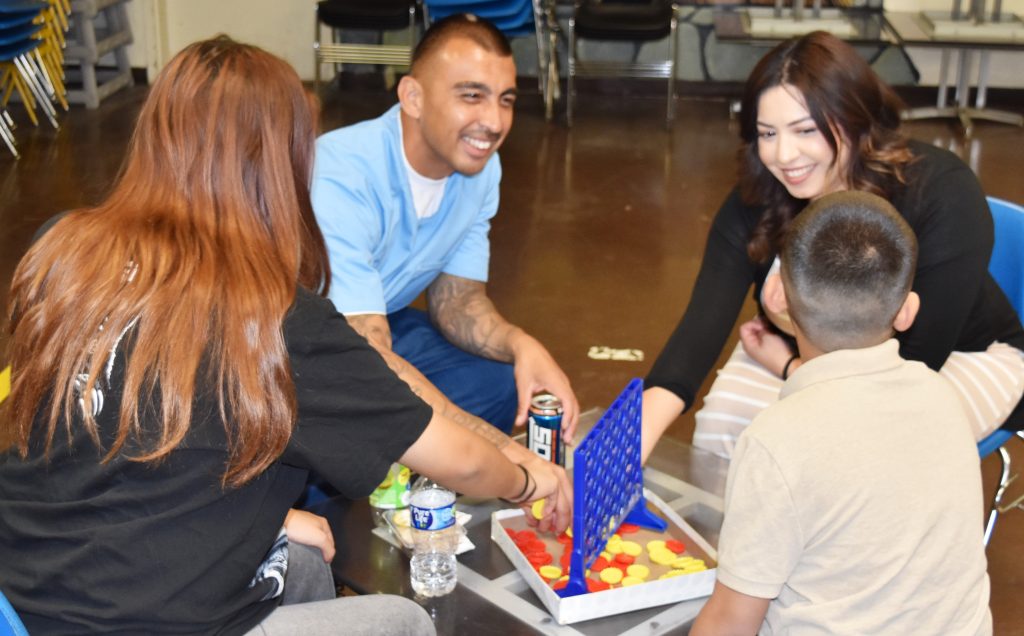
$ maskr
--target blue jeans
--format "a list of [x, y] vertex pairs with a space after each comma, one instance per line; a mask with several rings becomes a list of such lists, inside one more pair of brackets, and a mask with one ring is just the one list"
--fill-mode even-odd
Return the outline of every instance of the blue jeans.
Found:
[[423, 311], [411, 307], [387, 315], [392, 337], [392, 350], [420, 371], [451, 401], [464, 410], [485, 420], [506, 433], [512, 430], [517, 406], [517, 396], [512, 365], [483, 358], [464, 351], [451, 343], [431, 324], [429, 316]]
[[[490, 360], [465, 352], [449, 342], [431, 323], [428, 315], [421, 310], [407, 308], [387, 315], [392, 337], [392, 350], [418, 369], [450, 400], [464, 410], [483, 419], [506, 433], [512, 430], [518, 402], [512, 365]], [[317, 475], [311, 474], [305, 493], [296, 504], [299, 508], [307, 508], [337, 494], [336, 490]]]

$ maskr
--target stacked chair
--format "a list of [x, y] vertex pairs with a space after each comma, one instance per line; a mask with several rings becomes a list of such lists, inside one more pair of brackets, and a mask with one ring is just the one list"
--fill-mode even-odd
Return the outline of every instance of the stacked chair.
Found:
[[[314, 42], [315, 85], [318, 92], [321, 81], [321, 65], [328, 62], [337, 65], [346, 63], [391, 66], [406, 66], [410, 63], [412, 51], [417, 41], [416, 32], [416, 18], [417, 0], [323, 0], [317, 3]], [[368, 30], [382, 33], [386, 31], [406, 31], [406, 44], [369, 44], [339, 41], [344, 30]], [[330, 27], [332, 35], [331, 42], [321, 42], [321, 26]]]
[[[569, 43], [567, 97], [567, 120], [570, 127], [573, 122], [575, 96], [575, 81], [577, 77], [612, 77], [667, 78], [667, 94], [666, 125], [671, 126], [674, 118], [676, 47], [676, 8], [672, 0], [578, 0], [573, 18], [569, 22]], [[641, 43], [659, 41], [669, 37], [669, 51], [667, 60], [657, 62], [581, 60], [577, 54], [578, 39], [606, 41], [633, 42], [637, 47], [637, 55]]]
[[18, 157], [13, 132], [14, 122], [7, 110], [12, 96], [16, 93], [32, 123], [38, 125], [37, 109], [41, 111], [54, 128], [58, 128], [55, 103], [67, 110], [66, 92], [62, 67], [64, 39], [70, 7], [67, 0], [0, 0], [0, 137], [14, 156]]
[[425, 0], [424, 5], [425, 22], [428, 26], [432, 21], [460, 13], [470, 13], [487, 20], [509, 37], [529, 36], [536, 33], [534, 22], [534, 8], [532, 0]]

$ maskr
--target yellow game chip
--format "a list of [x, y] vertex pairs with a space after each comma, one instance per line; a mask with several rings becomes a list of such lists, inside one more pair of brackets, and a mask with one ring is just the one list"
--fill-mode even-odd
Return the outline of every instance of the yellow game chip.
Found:
[[639, 578], [637, 579], [644, 580], [650, 576], [650, 570], [647, 566], [640, 564], [632, 564], [627, 567], [627, 571], [628, 577]]
[[565, 533], [569, 538], [572, 538], [573, 536], [572, 528], [571, 527], [567, 527], [569, 528], [566, 528]]
[[539, 568], [539, 574], [544, 578], [548, 580], [552, 580], [560, 578], [562, 575], [562, 571], [560, 567], [549, 565], [544, 565]]
[[640, 544], [632, 541], [622, 541], [621, 544], [623, 552], [628, 555], [635, 557], [641, 554], [643, 550]]
[[694, 557], [690, 556], [684, 556], [676, 559], [671, 563], [672, 567], [679, 569], [683, 568], [695, 561]]
[[683, 575], [688, 573], [681, 570], [672, 570], [667, 572], [659, 577], [659, 580], [669, 579], [674, 577]]
[[621, 570], [612, 566], [601, 571], [600, 575], [600, 579], [605, 582], [612, 585], [620, 583], [623, 578], [623, 574]]
[[673, 563], [677, 557], [674, 553], [667, 549], [652, 551], [649, 555], [651, 561], [660, 565], [669, 565]]
[[532, 504], [531, 511], [535, 519], [539, 520], [543, 518], [545, 503], [545, 499], [541, 499], [536, 501]]
[[653, 552], [657, 550], [663, 549], [667, 548], [664, 540], [652, 540], [647, 543], [646, 547], [649, 552]]
[[611, 535], [608, 540], [608, 543], [613, 543], [613, 542], [617, 543], [622, 541], [622, 536], [617, 533]]
[[621, 584], [624, 587], [640, 584], [645, 581], [641, 578], [631, 576], [627, 576], [622, 579]]
[[614, 542], [610, 541], [606, 546], [606, 551], [613, 555], [617, 555], [623, 553], [623, 548], [622, 541]]
[[691, 564], [679, 570], [675, 570], [686, 574], [690, 574], [705, 571], [708, 569], [705, 564]]
[[602, 556], [607, 561], [612, 561], [614, 557], [615, 556], [606, 550], [600, 553], [601, 558]]

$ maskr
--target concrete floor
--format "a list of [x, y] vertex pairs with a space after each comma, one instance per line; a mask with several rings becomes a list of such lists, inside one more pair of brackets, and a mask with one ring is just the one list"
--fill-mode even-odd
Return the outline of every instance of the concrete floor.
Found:
[[[570, 375], [583, 408], [607, 405], [630, 378], [644, 375], [685, 308], [713, 213], [734, 183], [737, 132], [725, 98], [680, 98], [674, 129], [664, 130], [664, 102], [655, 96], [638, 98], [606, 91], [580, 94], [575, 128], [545, 123], [538, 96], [526, 91], [520, 98], [515, 125], [501, 153], [504, 173], [501, 210], [493, 225], [490, 294], [504, 314], [544, 342]], [[19, 112], [17, 137], [23, 157], [18, 163], [0, 151], [0, 303], [5, 305], [11, 273], [36, 228], [53, 213], [98, 201], [114, 178], [145, 88], [132, 88], [109, 98], [96, 112], [77, 108], [61, 116], [62, 130], [33, 129]], [[1019, 167], [1024, 156], [1024, 129], [980, 122], [969, 139], [949, 120], [908, 123], [909, 135], [953, 149], [973, 166], [988, 194], [1024, 203], [1024, 184]], [[1014, 511], [1001, 520], [988, 553], [996, 634], [1024, 634], [1024, 605], [1018, 601], [1024, 586], [1024, 512]], [[324, 130], [377, 115], [393, 102], [393, 96], [381, 89], [352, 87], [324, 89]], [[592, 346], [642, 350], [643, 361], [597, 361], [586, 355]], [[669, 434], [688, 441], [693, 429], [692, 410], [672, 426]], [[994, 488], [999, 460], [991, 457], [982, 462], [987, 494]], [[1012, 451], [1019, 466], [1024, 466], [1024, 444], [1015, 444]], [[1010, 497], [1024, 492], [1024, 484], [1015, 484]], [[744, 318], [754, 312], [748, 303]]]

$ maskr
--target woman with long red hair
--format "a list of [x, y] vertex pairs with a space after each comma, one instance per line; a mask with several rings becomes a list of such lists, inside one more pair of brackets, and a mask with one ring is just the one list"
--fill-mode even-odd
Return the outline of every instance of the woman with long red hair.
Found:
[[[550, 496], [559, 516], [548, 522], [564, 530], [571, 506], [557, 472], [535, 475], [505, 459], [495, 446], [433, 412], [397, 377], [324, 297], [329, 271], [322, 237], [315, 222], [308, 193], [318, 112], [294, 71], [274, 55], [223, 37], [190, 45], [162, 70], [145, 102], [122, 171], [108, 199], [93, 208], [72, 211], [48, 227], [17, 267], [11, 291], [9, 361], [12, 366], [12, 392], [3, 407], [1, 439], [10, 446], [0, 455], [0, 585], [33, 633], [432, 633], [430, 619], [414, 602], [379, 595], [290, 604], [290, 593], [305, 583], [293, 579], [306, 571], [294, 564], [305, 543], [322, 549], [320, 565], [334, 553], [330, 532], [320, 519], [289, 512], [312, 470], [350, 497], [367, 496], [395, 460], [466, 494], [529, 500]], [[317, 595], [291, 594], [291, 601], [307, 601]]]

